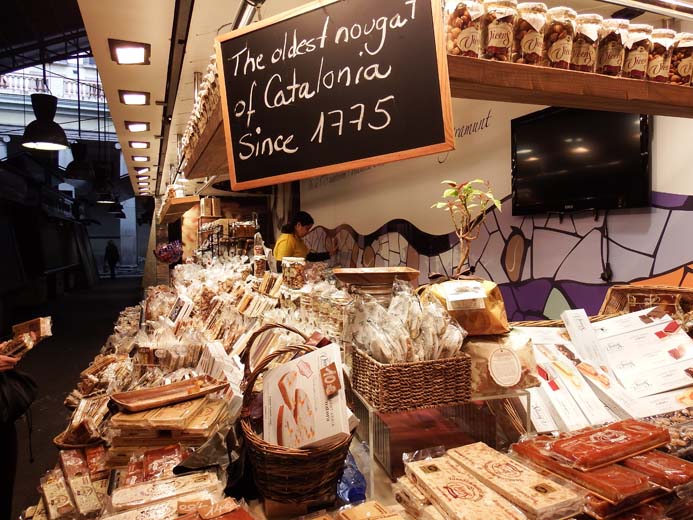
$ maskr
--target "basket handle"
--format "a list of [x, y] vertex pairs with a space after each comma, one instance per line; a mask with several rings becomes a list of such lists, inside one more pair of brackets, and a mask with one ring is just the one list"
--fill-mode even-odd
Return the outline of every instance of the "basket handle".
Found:
[[243, 394], [243, 403], [241, 417], [249, 417], [250, 412], [249, 408], [255, 384], [260, 375], [269, 365], [273, 361], [278, 358], [287, 354], [296, 354], [298, 353], [305, 354], [316, 350], [316, 347], [302, 344], [298, 345], [292, 345], [280, 348], [267, 355], [259, 362], [257, 367], [246, 376], [242, 384]]
[[269, 322], [258, 328], [248, 339], [245, 347], [240, 356], [241, 360], [245, 367], [245, 377], [247, 378], [250, 372], [249, 365], [250, 352], [251, 352], [254, 342], [264, 333], [275, 328], [284, 329], [290, 332], [297, 334], [302, 337], [304, 341], [308, 341], [309, 337], [294, 327], [287, 325], [273, 322]]

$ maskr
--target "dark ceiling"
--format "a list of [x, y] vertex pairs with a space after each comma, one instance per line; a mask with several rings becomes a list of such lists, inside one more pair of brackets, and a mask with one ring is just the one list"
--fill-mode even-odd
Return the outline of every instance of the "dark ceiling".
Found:
[[89, 45], [77, 0], [2, 0], [0, 4], [2, 11], [0, 18], [0, 75], [30, 66], [65, 59], [76, 54], [89, 52]]

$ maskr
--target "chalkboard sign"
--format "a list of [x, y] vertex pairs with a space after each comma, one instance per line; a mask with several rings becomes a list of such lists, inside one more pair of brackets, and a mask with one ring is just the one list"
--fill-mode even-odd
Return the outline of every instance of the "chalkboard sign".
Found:
[[449, 80], [441, 33], [442, 16], [439, 0], [322, 0], [218, 37], [216, 41], [217, 64], [220, 75], [224, 126], [232, 189], [248, 189], [450, 150], [454, 148]]

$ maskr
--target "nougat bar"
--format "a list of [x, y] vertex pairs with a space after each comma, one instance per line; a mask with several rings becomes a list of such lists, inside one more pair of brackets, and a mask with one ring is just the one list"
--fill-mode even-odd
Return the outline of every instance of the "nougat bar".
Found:
[[533, 463], [573, 482], [591, 491], [597, 495], [615, 504], [635, 495], [651, 493], [652, 486], [646, 476], [620, 465], [613, 464], [589, 471], [581, 471], [569, 466], [562, 464], [545, 453], [543, 448], [546, 443], [552, 442], [553, 438], [545, 436], [539, 436], [534, 439], [515, 444], [511, 447], [517, 455]]
[[439, 509], [448, 520], [463, 520], [492, 518], [496, 520], [518, 520], [527, 518], [524, 514], [509, 502], [492, 490], [464, 471], [447, 456], [433, 459], [417, 461], [406, 464], [405, 471], [407, 475]]
[[648, 476], [652, 482], [665, 488], [670, 489], [687, 483], [693, 481], [693, 463], [687, 461], [677, 457], [669, 455], [660, 451], [655, 450], [626, 459], [623, 463], [626, 467], [633, 469]]
[[411, 514], [415, 516], [419, 516], [424, 508], [428, 505], [430, 505], [430, 501], [426, 497], [413, 483], [406, 475], [398, 479], [397, 482], [392, 485], [392, 489], [395, 500], [400, 504]]
[[112, 493], [112, 507], [117, 511], [133, 508], [145, 504], [203, 490], [211, 490], [220, 484], [216, 474], [209, 472], [194, 473], [171, 478], [141, 483], [117, 489]]
[[59, 469], [55, 469], [48, 472], [45, 477], [41, 479], [41, 491], [48, 516], [50, 520], [56, 520], [66, 518], [71, 518], [75, 512], [75, 507], [68, 490], [62, 471]]
[[447, 454], [457, 463], [487, 486], [537, 519], [551, 518], [560, 512], [562, 517], [581, 512], [583, 502], [580, 496], [571, 490], [541, 475], [491, 448], [482, 442], [479, 442], [448, 450]]
[[665, 445], [670, 441], [670, 435], [668, 429], [632, 419], [628, 419], [599, 428], [586, 430], [555, 440], [549, 447], [550, 452], [581, 470], [587, 470], [606, 465], [621, 460], [650, 449]]

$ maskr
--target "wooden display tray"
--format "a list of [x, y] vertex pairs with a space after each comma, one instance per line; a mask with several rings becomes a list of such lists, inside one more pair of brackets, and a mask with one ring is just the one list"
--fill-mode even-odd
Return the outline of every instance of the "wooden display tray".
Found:
[[359, 285], [383, 285], [392, 284], [396, 278], [407, 281], [413, 281], [417, 279], [420, 273], [418, 270], [407, 267], [374, 267], [372, 268], [335, 268], [333, 271], [334, 276], [343, 283]]
[[178, 197], [176, 198], [168, 199], [162, 209], [159, 220], [160, 224], [166, 224], [174, 222], [182, 217], [184, 213], [194, 206], [199, 203], [199, 196], [194, 196]]
[[125, 411], [134, 413], [161, 407], [195, 399], [217, 391], [225, 390], [229, 386], [228, 382], [220, 382], [209, 376], [199, 376], [190, 379], [158, 387], [119, 393], [111, 395], [111, 399]]

